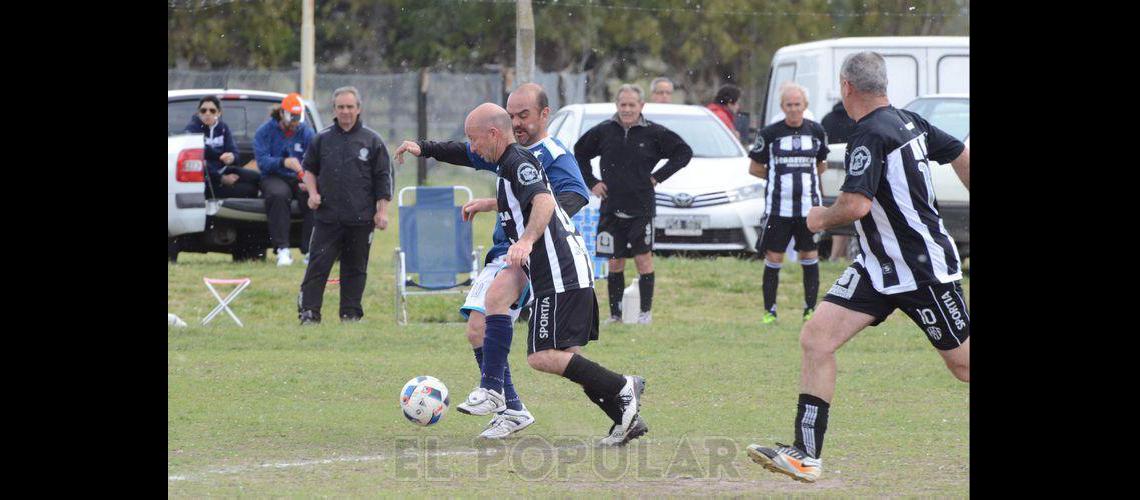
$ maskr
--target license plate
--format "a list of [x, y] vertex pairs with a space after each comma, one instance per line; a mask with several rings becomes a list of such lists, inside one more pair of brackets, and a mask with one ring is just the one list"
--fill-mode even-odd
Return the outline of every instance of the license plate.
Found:
[[676, 216], [658, 217], [657, 227], [661, 227], [664, 231], [664, 234], [670, 236], [701, 236], [703, 232], [703, 228], [709, 225], [709, 216], [691, 215], [689, 216]]

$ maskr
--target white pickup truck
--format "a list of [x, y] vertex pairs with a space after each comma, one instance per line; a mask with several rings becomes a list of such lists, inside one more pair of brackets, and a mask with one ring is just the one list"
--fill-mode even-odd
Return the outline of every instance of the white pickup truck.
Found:
[[[199, 99], [206, 95], [215, 95], [222, 101], [222, 119], [233, 133], [238, 152], [234, 166], [248, 166], [254, 159], [252, 141], [258, 127], [268, 119], [270, 108], [284, 98], [286, 94], [249, 90], [218, 89], [168, 91], [168, 257], [173, 263], [181, 252], [217, 252], [231, 254], [235, 261], [262, 259], [269, 244], [264, 202], [261, 198], [206, 199], [204, 140], [201, 134], [188, 134], [183, 131], [196, 111]], [[295, 200], [292, 207], [291, 247], [300, 247], [301, 219], [299, 208]], [[313, 102], [304, 101], [307, 115], [305, 123], [318, 131], [323, 127]]]

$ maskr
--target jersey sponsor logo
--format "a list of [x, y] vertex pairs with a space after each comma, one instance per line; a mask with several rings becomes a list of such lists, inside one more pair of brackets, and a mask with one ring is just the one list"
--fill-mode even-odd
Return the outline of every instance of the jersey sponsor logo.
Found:
[[550, 295], [542, 298], [539, 304], [538, 326], [539, 338], [544, 339], [549, 338], [549, 332], [548, 327], [550, 323]]
[[851, 153], [849, 167], [847, 175], [856, 176], [862, 175], [870, 164], [871, 158], [869, 150], [866, 146], [860, 146]]
[[361, 148], [358, 153], [358, 158], [362, 161], [367, 161], [369, 153], [367, 148]]
[[613, 254], [614, 252], [614, 246], [613, 237], [608, 231], [602, 231], [597, 234], [596, 247], [596, 253]]
[[523, 185], [529, 185], [540, 181], [541, 177], [535, 166], [529, 163], [523, 163], [519, 166], [518, 175], [518, 180]]
[[508, 212], [499, 212], [499, 219], [504, 222], [512, 220], [511, 214]]
[[861, 277], [859, 273], [853, 268], [849, 266], [830, 289], [828, 295], [834, 295], [841, 298], [850, 299], [856, 289]]
[[204, 142], [205, 145], [211, 147], [222, 147], [224, 144], [224, 134], [220, 134], [215, 136], [211, 138], [206, 138]]
[[542, 149], [532, 150], [533, 155], [541, 161], [541, 157], [543, 153]]
[[951, 296], [950, 292], [944, 292], [941, 297], [942, 302], [946, 307], [952, 319], [953, 319], [955, 328], [960, 331], [965, 328], [966, 324], [961, 311], [953, 296]]
[[940, 328], [936, 326], [931, 326], [926, 329], [926, 331], [930, 338], [936, 341], [940, 340], [942, 336], [942, 333]]

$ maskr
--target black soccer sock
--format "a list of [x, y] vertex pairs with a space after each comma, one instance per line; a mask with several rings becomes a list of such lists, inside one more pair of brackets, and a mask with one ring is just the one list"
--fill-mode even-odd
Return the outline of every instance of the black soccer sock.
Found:
[[603, 410], [611, 420], [615, 423], [621, 422], [622, 414], [617, 403], [617, 398], [611, 395], [605, 395], [589, 389], [583, 388], [585, 393], [593, 403]]
[[482, 374], [483, 358], [483, 347], [482, 346], [474, 348], [474, 354], [477, 364], [478, 369], [479, 367], [479, 373]]
[[775, 312], [776, 306], [777, 291], [779, 279], [779, 274], [782, 264], [770, 262], [765, 259], [765, 266], [762, 287], [765, 311]]
[[563, 373], [564, 377], [583, 386], [590, 393], [601, 395], [616, 396], [626, 383], [625, 377], [609, 370], [579, 354], [575, 353], [572, 357]]
[[639, 280], [640, 308], [641, 312], [648, 312], [651, 310], [654, 287], [654, 272], [640, 275]]
[[803, 272], [803, 280], [805, 304], [805, 310], [815, 308], [819, 289], [819, 271], [818, 258], [814, 259], [804, 260], [801, 261]]
[[828, 420], [829, 403], [813, 395], [801, 393], [799, 398], [795, 423], [795, 441], [794, 446], [814, 458], [820, 458], [822, 448]]
[[608, 285], [608, 291], [610, 311], [612, 317], [622, 317], [621, 304], [625, 287], [624, 272], [615, 272], [611, 271], [608, 275], [607, 281]]

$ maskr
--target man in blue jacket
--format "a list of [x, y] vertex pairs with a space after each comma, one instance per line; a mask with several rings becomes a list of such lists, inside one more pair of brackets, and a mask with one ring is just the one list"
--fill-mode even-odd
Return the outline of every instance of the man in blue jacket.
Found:
[[315, 134], [312, 128], [305, 123], [304, 108], [299, 94], [293, 93], [285, 97], [280, 108], [275, 107], [266, 122], [258, 128], [254, 140], [254, 149], [257, 165], [262, 174], [261, 187], [265, 201], [270, 241], [277, 253], [277, 266], [290, 266], [293, 262], [289, 251], [290, 205], [293, 199], [297, 200], [303, 219], [300, 249], [303, 254], [308, 252], [309, 239], [313, 225], [311, 211], [308, 206], [308, 195], [301, 181], [303, 170], [301, 161]]

